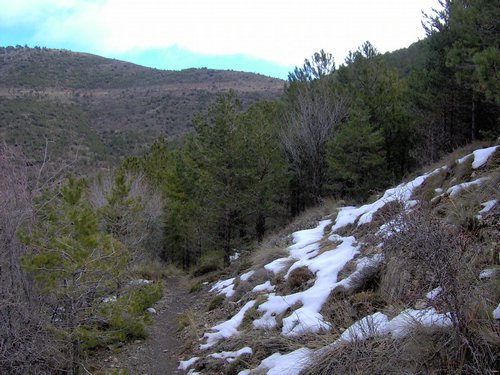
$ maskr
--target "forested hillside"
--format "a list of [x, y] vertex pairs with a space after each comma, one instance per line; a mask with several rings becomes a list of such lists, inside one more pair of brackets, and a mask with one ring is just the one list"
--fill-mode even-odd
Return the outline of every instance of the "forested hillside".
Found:
[[[0, 50], [0, 164], [0, 278], [0, 372], [12, 374], [39, 373], [82, 373], [86, 363], [97, 351], [118, 350], [127, 342], [146, 337], [147, 308], [161, 297], [161, 282], [167, 268], [175, 266], [207, 283], [221, 272], [236, 272], [230, 261], [240, 256], [247, 260], [263, 242], [271, 244], [264, 252], [266, 256], [279, 250], [268, 237], [312, 207], [328, 205], [354, 213], [363, 201], [376, 206], [380, 194], [451, 151], [475, 141], [476, 148], [497, 145], [500, 134], [499, 45], [500, 6], [489, 1], [443, 1], [443, 10], [425, 16], [426, 39], [395, 53], [382, 55], [369, 41], [356, 48], [339, 65], [327, 51], [319, 51], [289, 74], [288, 82], [251, 74], [198, 69], [179, 72], [161, 72], [94, 56], [62, 51], [10, 47]], [[498, 266], [498, 230], [475, 231], [482, 226], [474, 219], [482, 200], [469, 207], [467, 198], [462, 206], [451, 201], [435, 210], [440, 222], [428, 221], [429, 210], [407, 224], [417, 233], [426, 220], [445, 236], [436, 240], [440, 247], [457, 232], [464, 244], [477, 243], [487, 261], [476, 263]], [[453, 345], [458, 344], [461, 357], [442, 357], [443, 372], [466, 373], [480, 362], [491, 367], [492, 342], [470, 336], [465, 318], [458, 317]], [[462, 160], [451, 163], [428, 192], [420, 192], [419, 201], [398, 197], [413, 208], [428, 203], [438, 194], [445, 200], [454, 193], [435, 190], [472, 182], [480, 171]], [[382, 302], [413, 309], [416, 298], [400, 291]], [[442, 313], [476, 313], [474, 323], [483, 316], [492, 324], [491, 311], [468, 305], [471, 310], [448, 309]], [[488, 157], [488, 184], [498, 182], [496, 147]], [[338, 226], [331, 234], [336, 245], [356, 246]], [[418, 258], [411, 271], [431, 287], [440, 283], [419, 272]], [[294, 289], [315, 279], [305, 269]], [[389, 268], [404, 264], [405, 254], [397, 253], [398, 262], [384, 264]], [[358, 318], [378, 312], [375, 301], [368, 312], [360, 309]], [[498, 299], [496, 294], [486, 297], [488, 310]], [[462, 242], [452, 245], [469, 256], [472, 248], [462, 248]], [[498, 210], [492, 210], [491, 223], [498, 223]], [[379, 285], [366, 286], [360, 291], [375, 292]], [[355, 235], [364, 239], [363, 227]], [[476, 361], [476, 355], [484, 355], [484, 362]], [[499, 335], [492, 327], [487, 335]], [[241, 271], [251, 264], [240, 263]]]
[[[42, 131], [49, 143], [53, 159], [66, 160], [74, 154], [74, 148], [80, 146], [84, 155], [79, 162], [92, 166], [109, 166], [117, 160], [133, 153], [139, 152], [161, 135], [172, 141], [193, 130], [192, 117], [194, 113], [205, 111], [215, 100], [217, 93], [231, 89], [237, 92], [245, 106], [260, 100], [277, 98], [284, 86], [281, 80], [250, 73], [204, 69], [189, 69], [182, 71], [167, 71], [154, 69], [92, 55], [62, 50], [18, 47], [0, 48], [0, 133], [9, 145], [19, 144], [34, 160], [41, 161], [40, 145], [46, 141], [36, 135]], [[59, 134], [70, 125], [56, 108], [61, 108], [80, 118], [77, 122], [86, 124], [88, 132], [72, 138], [71, 142], [61, 140]], [[86, 149], [90, 144], [94, 152], [87, 155]], [[67, 153], [61, 154], [60, 145], [65, 145]]]

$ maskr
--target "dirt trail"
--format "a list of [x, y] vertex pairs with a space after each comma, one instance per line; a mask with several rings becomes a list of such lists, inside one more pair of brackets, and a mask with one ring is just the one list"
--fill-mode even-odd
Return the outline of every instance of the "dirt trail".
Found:
[[154, 307], [157, 312], [153, 317], [153, 323], [148, 328], [149, 335], [147, 339], [131, 343], [124, 346], [120, 352], [107, 357], [105, 367], [118, 369], [123, 368], [129, 370], [130, 374], [137, 375], [159, 375], [184, 374], [178, 370], [179, 350], [182, 346], [181, 340], [178, 336], [176, 319], [178, 315], [189, 309], [195, 302], [196, 297], [189, 293], [187, 278], [176, 278], [169, 278], [164, 281], [164, 295], [161, 300], [156, 303]]

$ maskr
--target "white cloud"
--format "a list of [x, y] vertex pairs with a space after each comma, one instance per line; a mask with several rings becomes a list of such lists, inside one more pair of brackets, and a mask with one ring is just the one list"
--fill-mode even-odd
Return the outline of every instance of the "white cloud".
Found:
[[96, 1], [66, 0], [15, 1], [0, 0], [2, 11], [1, 22], [25, 19], [40, 19], [36, 40], [50, 45], [65, 42], [92, 47], [96, 53], [115, 53], [153, 48], [162, 48], [175, 45], [193, 52], [213, 55], [242, 54], [275, 62], [284, 65], [299, 65], [314, 52], [322, 48], [334, 54], [339, 64], [348, 51], [356, 49], [364, 40], [369, 40], [382, 52], [406, 46], [424, 35], [420, 22], [422, 9], [428, 11], [437, 4], [437, 0], [265, 0], [103, 0]]

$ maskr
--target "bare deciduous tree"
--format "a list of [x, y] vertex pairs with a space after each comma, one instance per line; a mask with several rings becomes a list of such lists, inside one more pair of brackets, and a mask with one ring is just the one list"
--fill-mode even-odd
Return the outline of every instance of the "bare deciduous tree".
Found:
[[332, 91], [327, 79], [295, 84], [297, 92], [295, 102], [286, 119], [286, 126], [282, 133], [282, 141], [292, 166], [299, 180], [305, 184], [306, 204], [316, 203], [321, 198], [325, 179], [326, 165], [325, 157], [327, 143], [332, 135], [346, 115], [346, 99]]
[[44, 304], [30, 277], [22, 270], [19, 260], [28, 250], [17, 238], [16, 233], [21, 224], [28, 224], [33, 216], [33, 206], [32, 201], [40, 174], [27, 165], [26, 161], [20, 153], [4, 145], [0, 145], [0, 372], [5, 374], [48, 373], [62, 367], [61, 358], [58, 358], [56, 345], [53, 340], [48, 340], [49, 334], [45, 329], [45, 321], [48, 316], [44, 311]]
[[[164, 203], [160, 193], [150, 186], [143, 175], [126, 174], [121, 182], [115, 176], [108, 174], [94, 180], [90, 186], [89, 193], [89, 199], [92, 206], [99, 215], [101, 229], [114, 235], [132, 252], [136, 260], [144, 256], [144, 250], [148, 251], [151, 255], [161, 247], [164, 231], [163, 213]], [[124, 190], [117, 194], [117, 184], [121, 184]]]

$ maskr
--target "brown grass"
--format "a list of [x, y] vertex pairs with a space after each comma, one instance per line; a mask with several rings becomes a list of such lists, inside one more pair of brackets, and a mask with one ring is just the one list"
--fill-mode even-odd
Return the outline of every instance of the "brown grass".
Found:
[[262, 267], [267, 264], [279, 258], [285, 257], [289, 255], [288, 251], [283, 247], [270, 247], [262, 245], [253, 252], [251, 256], [251, 260], [254, 267]]
[[292, 270], [288, 276], [287, 283], [290, 288], [292, 292], [296, 292], [307, 289], [307, 285], [309, 281], [314, 279], [315, 275], [310, 271], [308, 267], [304, 266], [305, 267], [300, 267]]

